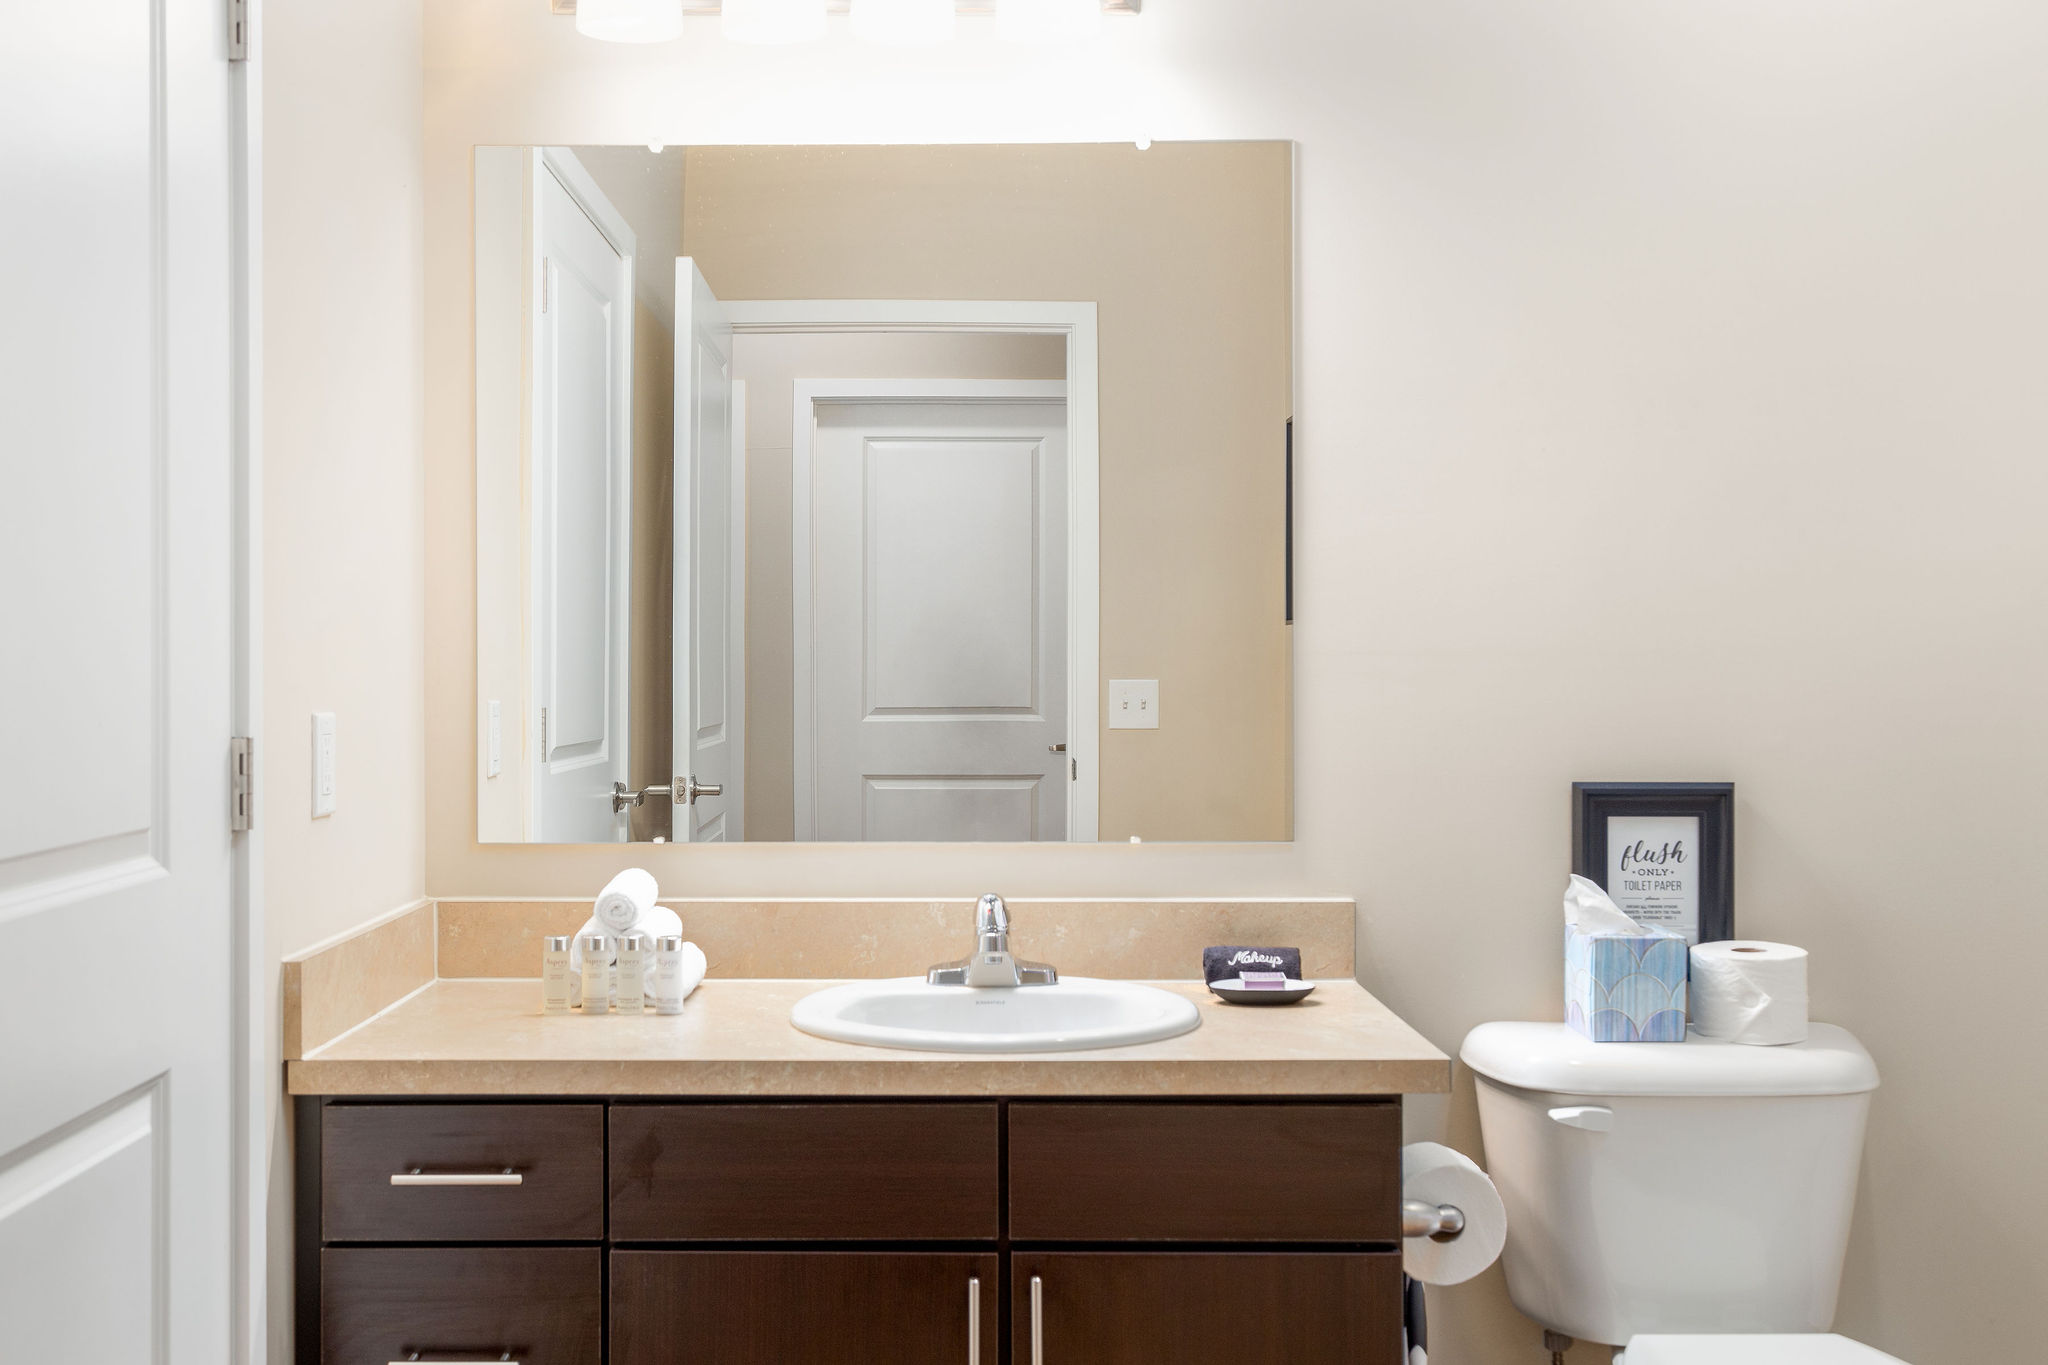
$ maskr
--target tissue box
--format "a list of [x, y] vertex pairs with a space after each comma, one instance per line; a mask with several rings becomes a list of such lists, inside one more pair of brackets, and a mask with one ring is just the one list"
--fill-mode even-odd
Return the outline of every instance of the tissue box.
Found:
[[1686, 1027], [1688, 947], [1684, 937], [1613, 934], [1586, 934], [1567, 926], [1565, 948], [1566, 1022], [1594, 1042], [1684, 1042]]

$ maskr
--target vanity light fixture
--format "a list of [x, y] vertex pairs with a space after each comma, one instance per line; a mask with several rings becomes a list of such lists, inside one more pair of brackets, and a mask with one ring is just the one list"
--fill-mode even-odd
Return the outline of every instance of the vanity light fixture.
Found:
[[553, 13], [573, 17], [580, 34], [600, 40], [627, 43], [659, 43], [682, 37], [685, 16], [720, 16], [723, 36], [730, 41], [749, 44], [789, 44], [823, 39], [828, 14], [850, 14], [853, 34], [864, 40], [891, 46], [934, 46], [948, 41], [956, 31], [956, 15], [996, 16], [998, 30], [1006, 40], [1040, 44], [1078, 42], [1095, 35], [1104, 13], [1138, 14], [1144, 0], [548, 0]]
[[683, 34], [684, 0], [578, 0], [575, 10], [575, 21], [578, 33], [604, 41], [626, 43], [656, 43], [674, 40]]
[[727, 40], [745, 44], [776, 45], [821, 40], [827, 33], [827, 0], [723, 0], [721, 11], [721, 32]]
[[862, 40], [889, 46], [934, 46], [950, 40], [954, 33], [956, 14], [954, 0], [852, 0], [850, 18], [853, 34]]
[[1098, 34], [1103, 11], [1100, 0], [996, 0], [996, 14], [999, 34], [1006, 39], [1027, 43], [1062, 43], [1083, 41]]

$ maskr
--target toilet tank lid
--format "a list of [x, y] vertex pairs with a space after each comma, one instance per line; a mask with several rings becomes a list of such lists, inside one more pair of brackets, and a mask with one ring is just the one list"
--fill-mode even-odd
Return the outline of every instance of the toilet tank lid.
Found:
[[1460, 1052], [1461, 1061], [1478, 1073], [1500, 1083], [1528, 1090], [1591, 1096], [1812, 1096], [1860, 1093], [1875, 1090], [1880, 1080], [1873, 1060], [1853, 1035], [1834, 1025], [1812, 1024], [1805, 1042], [1774, 1047], [1709, 1041], [1689, 1032], [1684, 1044], [1595, 1043], [1561, 1023], [1497, 1022], [1480, 1025], [1467, 1035]]

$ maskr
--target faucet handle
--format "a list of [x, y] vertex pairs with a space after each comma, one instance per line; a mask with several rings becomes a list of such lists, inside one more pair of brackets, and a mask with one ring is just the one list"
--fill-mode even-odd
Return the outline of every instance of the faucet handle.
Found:
[[1008, 934], [1009, 920], [1005, 901], [998, 895], [989, 893], [981, 896], [977, 904], [976, 919], [976, 934]]

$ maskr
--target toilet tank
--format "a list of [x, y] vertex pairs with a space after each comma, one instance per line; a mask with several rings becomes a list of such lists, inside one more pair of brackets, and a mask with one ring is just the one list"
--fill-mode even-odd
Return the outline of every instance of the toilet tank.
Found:
[[1529, 1317], [1576, 1338], [1620, 1346], [1639, 1333], [1824, 1333], [1832, 1323], [1850, 1224], [1869, 1099], [1879, 1080], [1869, 1053], [1844, 1029], [1816, 1023], [1805, 1043], [1763, 1048], [1689, 1038], [1678, 1044], [1594, 1044], [1562, 1024], [1490, 1023], [1472, 1030], [1460, 1059], [1475, 1072], [1487, 1169], [1502, 1194], [1509, 1228], [1503, 1262], [1511, 1299]]

